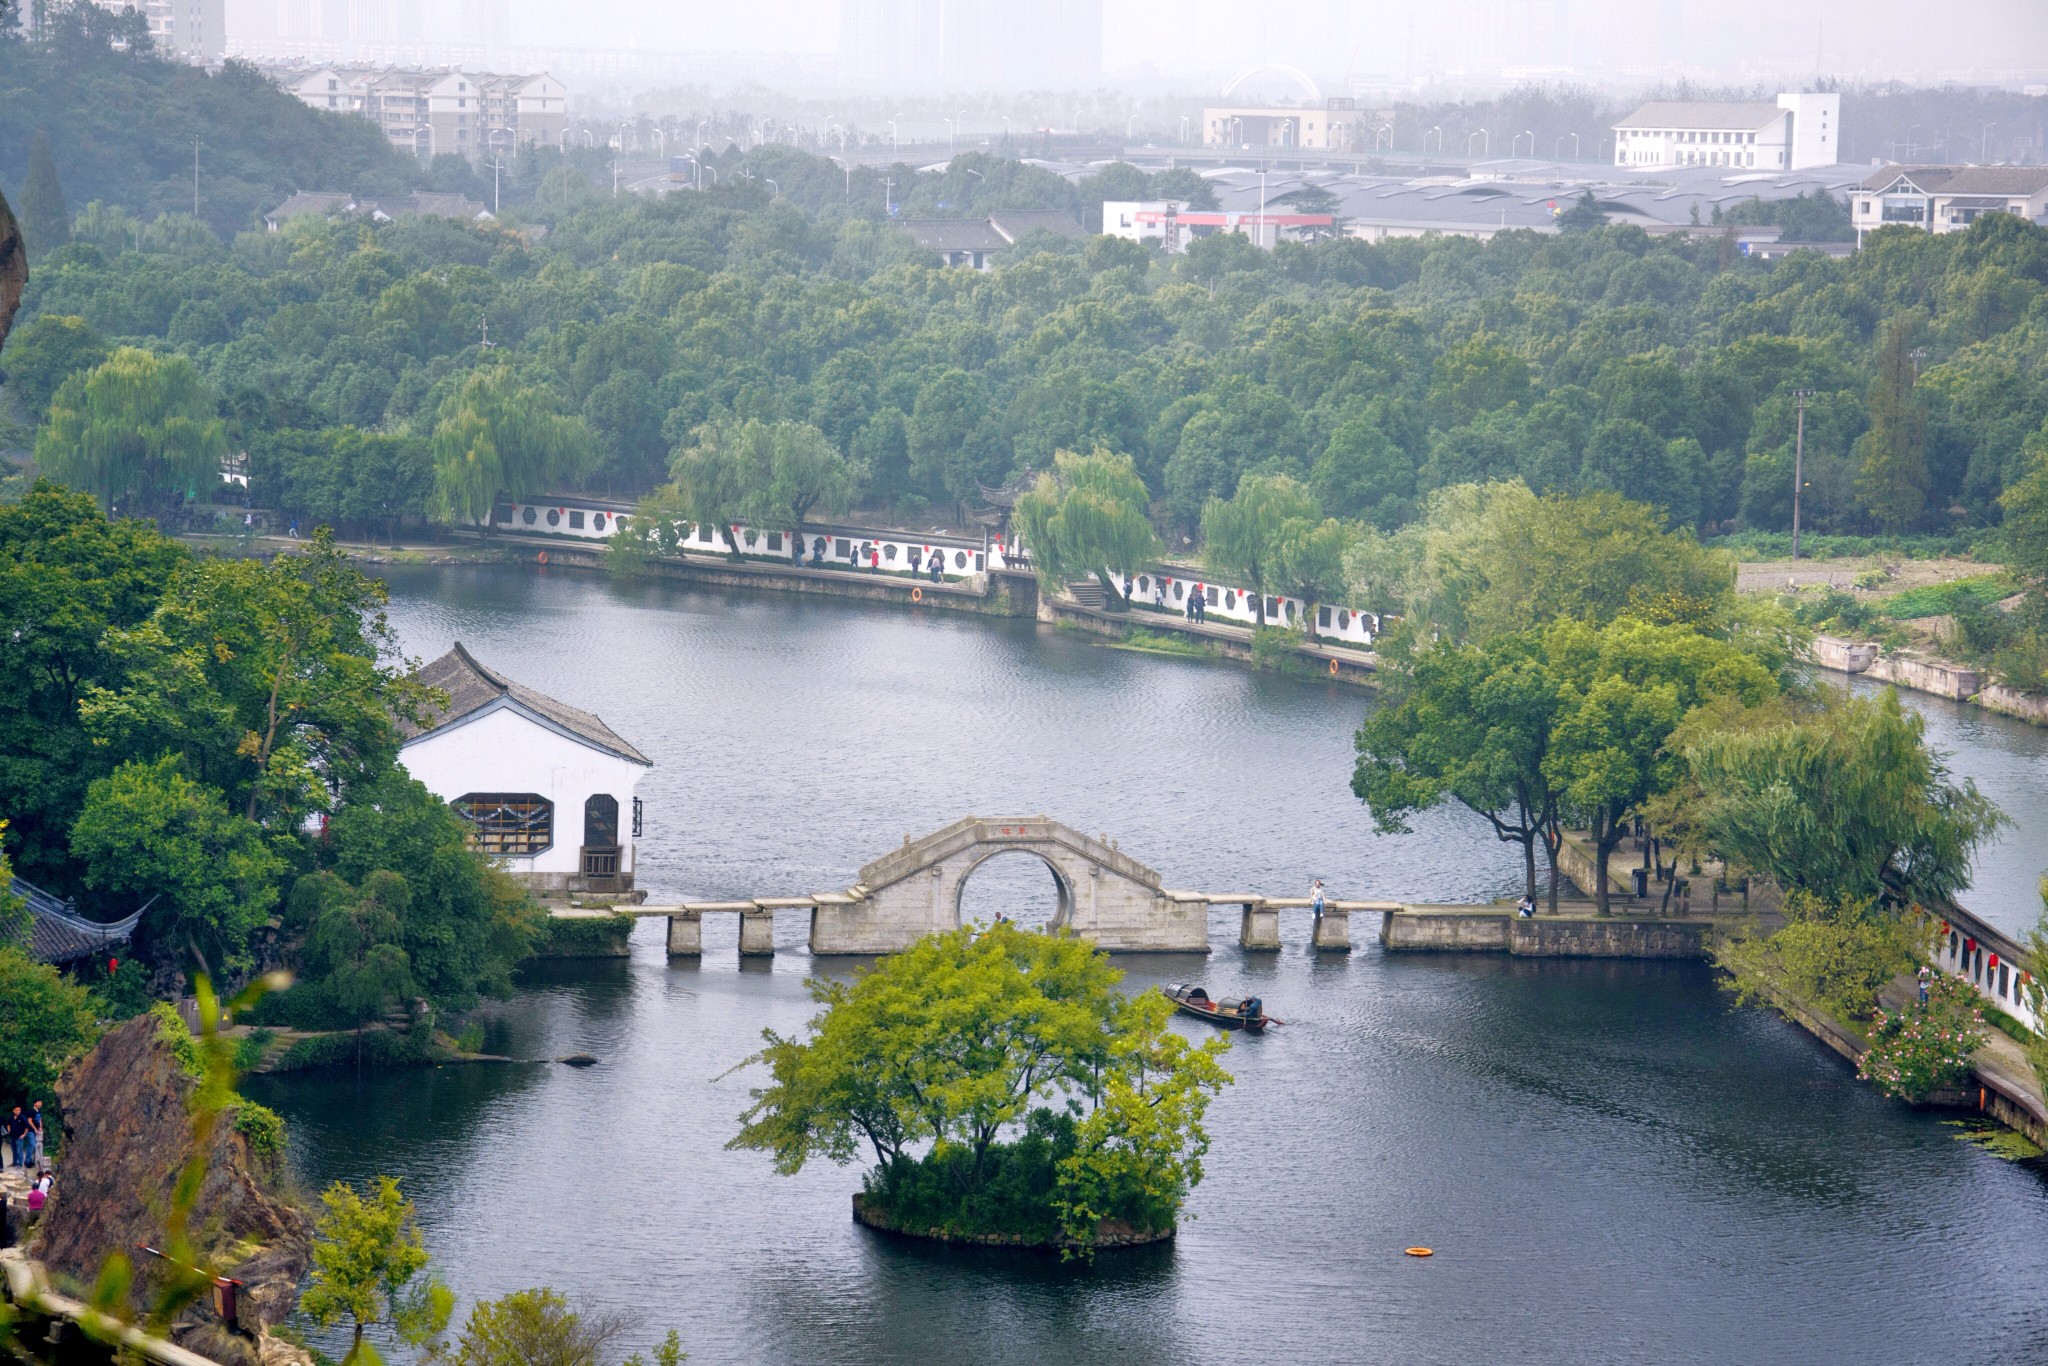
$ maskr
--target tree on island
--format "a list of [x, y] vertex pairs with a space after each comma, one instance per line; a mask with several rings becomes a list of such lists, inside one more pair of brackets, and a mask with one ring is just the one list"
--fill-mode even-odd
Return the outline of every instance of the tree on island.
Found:
[[865, 1147], [875, 1159], [859, 1201], [865, 1216], [885, 1227], [930, 1236], [993, 1236], [1032, 1245], [1092, 1249], [1103, 1237], [1154, 1237], [1170, 1232], [1185, 1195], [1201, 1179], [1206, 1105], [1231, 1079], [1218, 1062], [1229, 1043], [1219, 1036], [1196, 1046], [1166, 1028], [1174, 1007], [1156, 991], [1126, 997], [1115, 989], [1122, 975], [1104, 954], [1081, 940], [998, 925], [929, 936], [848, 982], [812, 982], [812, 995], [825, 1009], [802, 1040], [764, 1031], [769, 1046], [754, 1058], [773, 1071], [728, 1147], [768, 1151], [784, 1174], [795, 1174], [814, 1156], [846, 1165]]
[[1097, 573], [1108, 592], [1117, 593], [1115, 576], [1129, 577], [1158, 557], [1159, 541], [1145, 514], [1147, 499], [1144, 483], [1131, 458], [1098, 448], [1087, 456], [1064, 450], [1055, 453], [1055, 470], [1040, 475], [1033, 487], [1018, 497], [1014, 513], [1039, 574], [1052, 583], [1067, 583], [1087, 573]]

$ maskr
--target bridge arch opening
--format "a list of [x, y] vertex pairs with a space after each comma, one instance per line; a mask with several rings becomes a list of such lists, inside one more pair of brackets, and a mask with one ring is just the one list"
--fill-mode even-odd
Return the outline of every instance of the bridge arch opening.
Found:
[[1074, 897], [1067, 879], [1050, 859], [1030, 849], [995, 849], [977, 859], [962, 875], [955, 894], [955, 922], [964, 925], [988, 925], [1000, 914], [1022, 927], [1032, 929], [1066, 925], [1072, 918]]

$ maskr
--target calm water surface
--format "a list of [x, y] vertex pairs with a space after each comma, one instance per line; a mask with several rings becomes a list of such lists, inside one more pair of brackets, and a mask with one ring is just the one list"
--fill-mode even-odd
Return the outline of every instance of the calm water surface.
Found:
[[[737, 962], [730, 922], [708, 921], [702, 965], [667, 964], [657, 921], [641, 926], [630, 961], [547, 965], [491, 1017], [491, 1046], [519, 1057], [595, 1053], [598, 1067], [464, 1068], [260, 1079], [253, 1089], [288, 1116], [299, 1173], [309, 1184], [393, 1172], [419, 1202], [434, 1257], [465, 1301], [540, 1283], [643, 1316], [647, 1343], [673, 1324], [697, 1362], [1903, 1362], [2048, 1360], [2048, 1190], [2036, 1170], [1983, 1155], [1933, 1118], [1884, 1102], [1809, 1038], [1760, 1012], [1732, 1012], [1700, 966], [1384, 957], [1370, 938], [1348, 959], [1313, 959], [1297, 919], [1282, 954], [1247, 960], [1219, 915], [1211, 957], [1125, 959], [1132, 985], [1185, 977], [1258, 990], [1291, 1027], [1232, 1049], [1237, 1084], [1210, 1111], [1214, 1147], [1178, 1244], [1075, 1268], [1029, 1257], [942, 1251], [880, 1240], [849, 1221], [858, 1171], [821, 1166], [781, 1179], [760, 1155], [723, 1151], [757, 1075], [734, 1069], [769, 1027], [792, 1032], [809, 1016], [806, 955], [802, 917], [788, 916], [772, 966]], [[650, 755], [642, 878], [658, 898], [803, 892], [843, 886], [865, 860], [962, 814], [1044, 813], [1113, 837], [1175, 885], [1292, 892], [1322, 875], [1340, 895], [1466, 899], [1512, 891], [1515, 860], [1465, 821], [1424, 818], [1410, 836], [1378, 838], [1347, 788], [1351, 734], [1368, 703], [1358, 692], [1101, 648], [1031, 626], [497, 569], [395, 570], [393, 614], [410, 652], [431, 658], [456, 638], [521, 681], [597, 712]], [[2036, 737], [1959, 713], [1930, 723], [1956, 762], [2008, 803], [2039, 791]], [[1044, 914], [1047, 880], [1020, 856], [970, 883], [970, 906]], [[2027, 837], [1995, 850], [1980, 891], [2032, 895]], [[1439, 1250], [1425, 1263], [1398, 1253], [1414, 1242]]]

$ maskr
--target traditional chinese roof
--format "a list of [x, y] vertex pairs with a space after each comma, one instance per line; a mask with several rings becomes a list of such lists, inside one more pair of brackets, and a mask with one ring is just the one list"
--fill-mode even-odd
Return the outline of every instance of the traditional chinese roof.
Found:
[[448, 694], [448, 706], [427, 716], [424, 726], [401, 720], [400, 727], [408, 745], [428, 736], [460, 725], [489, 711], [510, 705], [538, 724], [610, 754], [651, 768], [652, 762], [595, 715], [570, 706], [506, 678], [484, 667], [458, 641], [448, 653], [428, 664], [420, 673], [420, 683]]
[[31, 917], [28, 949], [32, 957], [44, 963], [61, 964], [93, 957], [107, 947], [127, 940], [150, 902], [121, 921], [110, 923], [95, 922], [77, 914], [73, 905], [16, 876], [11, 881], [11, 892], [26, 901]]

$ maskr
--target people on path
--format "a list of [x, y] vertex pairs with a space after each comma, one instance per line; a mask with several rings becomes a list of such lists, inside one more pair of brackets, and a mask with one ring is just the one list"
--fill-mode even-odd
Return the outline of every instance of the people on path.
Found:
[[871, 543], [868, 550], [871, 572], [879, 572], [880, 556], [880, 549], [878, 544]]
[[47, 1203], [53, 1183], [51, 1175], [46, 1172], [31, 1184], [27, 1197], [27, 1206], [31, 1220], [39, 1218]]
[[793, 568], [801, 568], [803, 563], [804, 545], [804, 537], [800, 534], [794, 534], [791, 538], [790, 545]]
[[1313, 881], [1310, 891], [1310, 897], [1315, 918], [1321, 918], [1324, 913], [1325, 905], [1325, 885], [1323, 880], [1319, 878]]
[[46, 1149], [43, 1102], [38, 1099], [33, 1102], [28, 1115], [31, 1131], [29, 1157], [29, 1165], [34, 1166], [42, 1156]]
[[1155, 577], [1153, 584], [1153, 601], [1156, 608], [1164, 610], [1165, 604], [1163, 588], [1163, 582]]
[[1916, 975], [1917, 979], [1919, 1003], [1923, 1006], [1928, 1005], [1931, 971], [1929, 967], [1923, 964], [1918, 970]]
[[1535, 909], [1534, 899], [1525, 891], [1518, 901], [1517, 906], [1517, 917], [1522, 918], [1529, 918], [1533, 916]]
[[13, 1106], [6, 1125], [6, 1136], [13, 1165], [26, 1169], [28, 1165], [28, 1149], [31, 1131], [30, 1122], [20, 1104]]
[[933, 552], [928, 562], [928, 571], [931, 582], [935, 585], [941, 583], [944, 563], [944, 550]]

